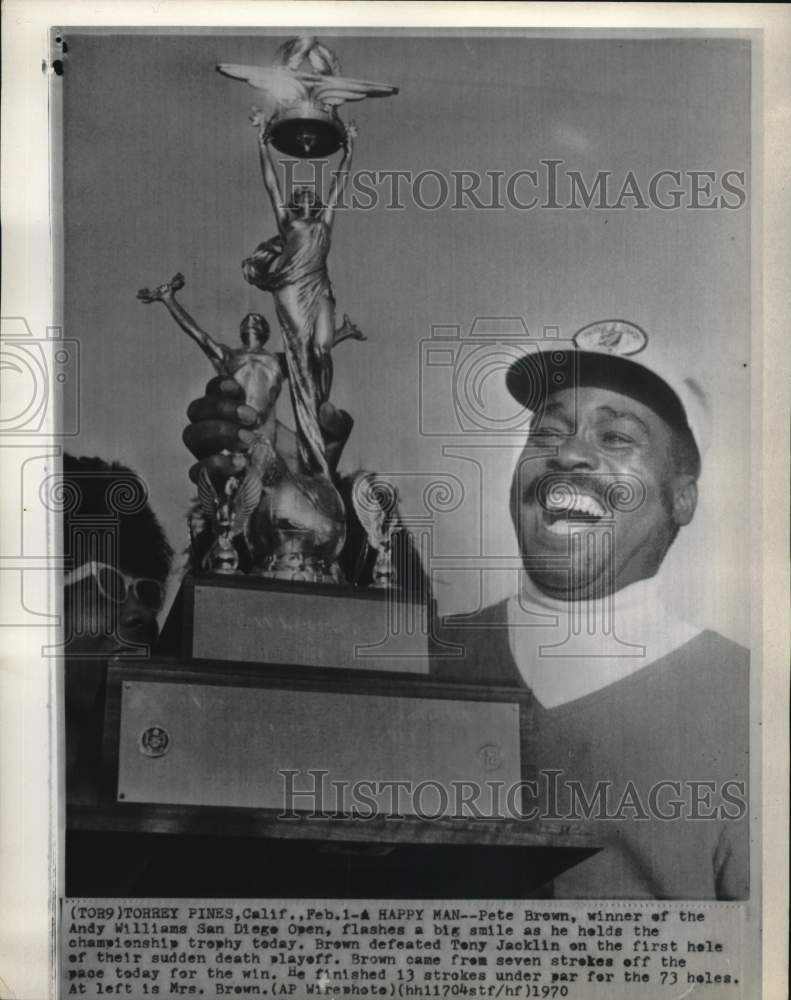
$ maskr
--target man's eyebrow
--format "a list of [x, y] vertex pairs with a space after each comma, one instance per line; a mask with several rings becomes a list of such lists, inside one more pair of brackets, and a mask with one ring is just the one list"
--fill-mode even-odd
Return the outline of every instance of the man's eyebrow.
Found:
[[549, 403], [548, 402], [539, 416], [542, 417], [548, 415], [560, 415], [565, 416], [566, 407], [564, 403], [558, 401]]
[[650, 428], [641, 418], [631, 411], [618, 411], [607, 405], [599, 407], [597, 411], [615, 419], [629, 419], [634, 421], [642, 427], [646, 434], [650, 434]]

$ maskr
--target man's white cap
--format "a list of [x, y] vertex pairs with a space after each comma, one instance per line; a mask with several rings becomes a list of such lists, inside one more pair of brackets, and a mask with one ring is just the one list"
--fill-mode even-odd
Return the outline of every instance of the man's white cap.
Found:
[[[522, 357], [512, 364], [506, 375], [506, 384], [511, 395], [532, 412], [540, 412], [548, 395], [554, 391], [579, 385], [595, 385], [621, 392], [634, 398], [655, 411], [672, 426], [686, 427], [690, 432], [702, 458], [710, 442], [710, 414], [705, 391], [695, 379], [680, 372], [674, 362], [649, 342], [647, 334], [635, 324], [615, 319], [590, 323], [573, 336], [574, 350], [565, 349], [558, 342], [546, 341], [537, 346], [537, 351]], [[549, 352], [552, 363], [548, 365], [544, 357]]]

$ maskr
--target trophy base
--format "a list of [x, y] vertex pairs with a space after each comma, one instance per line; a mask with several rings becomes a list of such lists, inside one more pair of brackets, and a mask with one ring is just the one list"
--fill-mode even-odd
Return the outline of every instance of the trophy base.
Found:
[[395, 590], [357, 589], [336, 583], [297, 582], [242, 575], [186, 576], [163, 630], [158, 651], [179, 657], [188, 662], [203, 661], [252, 664], [296, 668], [316, 668], [393, 673], [429, 674], [434, 616], [433, 606], [412, 601]]
[[[499, 795], [504, 788], [518, 789], [522, 774], [521, 731], [530, 728], [534, 706], [529, 690], [386, 676], [300, 676], [299, 671], [230, 670], [225, 664], [185, 664], [176, 658], [159, 657], [138, 667], [119, 657], [109, 662], [102, 757], [79, 785], [67, 784], [67, 892], [74, 896], [175, 897], [183, 898], [490, 899], [542, 898], [552, 893], [543, 887], [553, 878], [601, 849], [563, 823], [522, 818], [518, 799]], [[467, 793], [479, 789], [481, 812]]]

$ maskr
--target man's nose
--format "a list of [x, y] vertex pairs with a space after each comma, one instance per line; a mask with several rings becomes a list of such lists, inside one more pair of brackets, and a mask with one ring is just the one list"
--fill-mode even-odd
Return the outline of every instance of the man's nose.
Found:
[[581, 469], [593, 470], [599, 465], [598, 453], [593, 445], [577, 433], [564, 438], [557, 448], [557, 454], [548, 459], [547, 465], [551, 468], [558, 470]]
[[156, 611], [140, 602], [135, 595], [130, 593], [122, 605], [119, 619], [120, 631], [122, 638], [128, 641], [151, 644], [155, 641], [158, 635], [158, 627]]

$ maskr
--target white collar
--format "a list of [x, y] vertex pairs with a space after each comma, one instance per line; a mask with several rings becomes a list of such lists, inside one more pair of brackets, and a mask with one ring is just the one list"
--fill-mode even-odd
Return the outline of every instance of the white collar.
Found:
[[545, 707], [554, 707], [608, 686], [664, 657], [702, 631], [669, 615], [660, 597], [661, 583], [659, 574], [649, 579], [638, 581], [607, 597], [585, 601], [567, 602], [547, 596], [523, 573], [520, 582], [520, 593], [508, 600], [509, 645], [515, 661], [525, 682]]
[[554, 614], [565, 615], [600, 613], [613, 608], [624, 613], [631, 613], [647, 604], [654, 605], [661, 603], [660, 592], [660, 575], [637, 581], [606, 597], [579, 601], [567, 601], [547, 595], [536, 586], [524, 569], [520, 574], [519, 589], [519, 603]]

